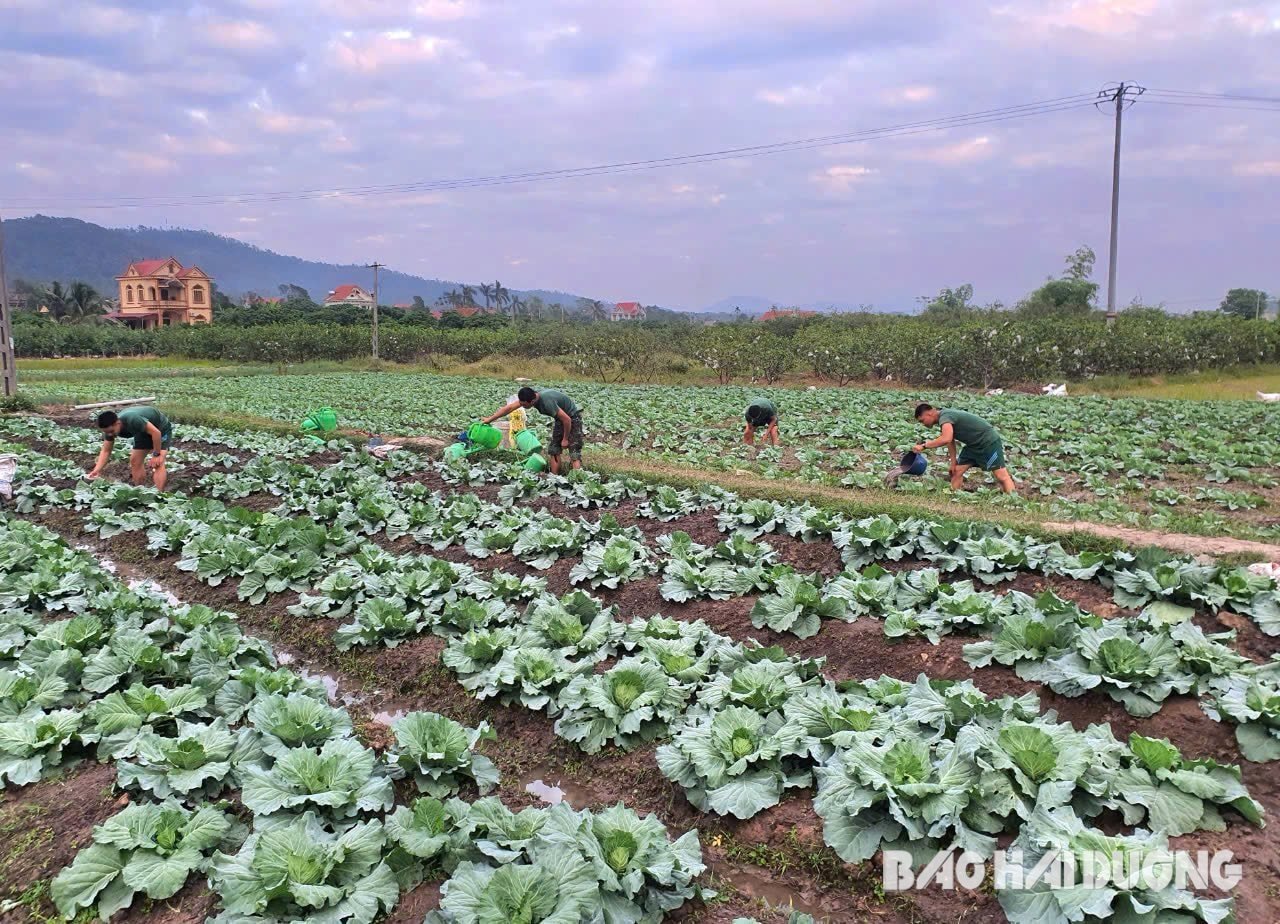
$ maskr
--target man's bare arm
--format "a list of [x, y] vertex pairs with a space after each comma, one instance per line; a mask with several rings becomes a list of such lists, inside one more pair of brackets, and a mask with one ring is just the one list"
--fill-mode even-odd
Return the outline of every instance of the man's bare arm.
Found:
[[506, 405], [497, 412], [489, 417], [484, 419], [484, 424], [490, 424], [494, 421], [505, 417], [521, 406], [517, 400]]

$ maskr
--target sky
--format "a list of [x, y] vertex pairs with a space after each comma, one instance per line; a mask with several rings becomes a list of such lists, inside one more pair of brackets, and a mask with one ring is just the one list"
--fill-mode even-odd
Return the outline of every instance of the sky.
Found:
[[1214, 305], [1229, 286], [1280, 287], [1280, 103], [1250, 104], [1153, 91], [1280, 97], [1280, 0], [1008, 0], [992, 3], [909, 0], [333, 0], [0, 0], [0, 211], [74, 216], [105, 225], [199, 227], [284, 253], [332, 262], [373, 261], [429, 277], [571, 291], [600, 298], [695, 309], [732, 295], [758, 295], [789, 303], [832, 301], [900, 308], [945, 286], [973, 283], [976, 302], [1012, 302], [1063, 267], [1063, 257], [1083, 244], [1093, 246], [1105, 281], [1114, 121], [1091, 106], [779, 153], [588, 177], [446, 189], [360, 190], [634, 161], [852, 133], [1089, 94], [1124, 79], [1153, 90], [1125, 114], [1118, 301], [1163, 302], [1177, 310]]

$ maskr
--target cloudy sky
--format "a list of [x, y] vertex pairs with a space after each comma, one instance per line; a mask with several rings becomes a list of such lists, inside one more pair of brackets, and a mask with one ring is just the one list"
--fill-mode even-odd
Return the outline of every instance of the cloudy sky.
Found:
[[[378, 260], [404, 271], [695, 308], [734, 294], [905, 306], [918, 295], [971, 281], [980, 300], [1013, 300], [1060, 267], [1063, 254], [1090, 243], [1105, 277], [1113, 122], [1091, 106], [753, 157], [534, 183], [367, 193], [369, 188], [608, 164], [851, 133], [1088, 94], [1122, 78], [1166, 91], [1280, 97], [1280, 0], [1008, 0], [997, 2], [898, 0], [322, 0], [0, 0], [1, 207], [7, 214], [66, 214], [106, 224], [201, 227], [274, 250], [332, 262]], [[1120, 294], [1188, 309], [1235, 285], [1280, 287], [1280, 106], [1151, 93], [1126, 115]]]

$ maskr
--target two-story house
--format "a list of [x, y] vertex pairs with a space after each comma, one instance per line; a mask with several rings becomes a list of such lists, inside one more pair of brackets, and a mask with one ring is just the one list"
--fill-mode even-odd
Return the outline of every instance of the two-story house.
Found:
[[325, 305], [350, 305], [363, 308], [372, 308], [375, 300], [371, 294], [358, 285], [344, 284], [337, 287], [328, 294], [324, 301]]
[[638, 302], [623, 302], [616, 304], [610, 312], [610, 320], [615, 321], [641, 321], [646, 319], [647, 313], [646, 309]]
[[196, 266], [184, 267], [178, 260], [171, 258], [143, 260], [131, 262], [122, 276], [116, 277], [119, 289], [118, 306], [105, 316], [133, 327], [145, 329], [182, 324], [206, 324], [212, 322], [213, 281], [205, 272]]

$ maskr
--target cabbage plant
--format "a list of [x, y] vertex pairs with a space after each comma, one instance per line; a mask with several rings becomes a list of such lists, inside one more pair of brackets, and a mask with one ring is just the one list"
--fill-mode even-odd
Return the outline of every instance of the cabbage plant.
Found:
[[210, 924], [276, 924], [319, 919], [341, 924], [370, 924], [380, 914], [393, 908], [399, 900], [399, 887], [391, 867], [382, 859], [387, 838], [381, 821], [360, 822], [338, 831], [331, 830], [314, 813], [306, 813], [254, 831], [236, 854], [215, 853], [210, 866], [209, 884], [221, 899], [223, 910]]
[[21, 718], [0, 723], [0, 784], [21, 786], [36, 782], [46, 773], [61, 765], [65, 757], [64, 750], [79, 744], [88, 744], [97, 740], [99, 733], [88, 727], [83, 713], [68, 709], [49, 712], [29, 712]]
[[444, 716], [428, 712], [411, 712], [394, 722], [392, 728], [396, 743], [388, 752], [386, 759], [395, 770], [412, 778], [419, 791], [439, 798], [456, 793], [469, 778], [483, 795], [499, 784], [499, 772], [490, 759], [474, 752], [478, 743], [496, 737], [485, 722], [472, 730]]
[[633, 657], [624, 659], [605, 673], [579, 676], [573, 679], [558, 696], [561, 713], [555, 724], [556, 733], [591, 754], [597, 753], [609, 742], [624, 750], [631, 750], [666, 733], [668, 723], [681, 714], [690, 692], [671, 683], [662, 669], [656, 664]]
[[246, 727], [232, 733], [222, 717], [207, 724], [179, 721], [174, 736], [163, 736], [146, 729], [139, 736], [133, 758], [117, 762], [118, 784], [121, 788], [148, 792], [160, 799], [175, 797], [187, 800], [218, 796], [224, 789], [237, 785], [237, 770], [243, 766], [259, 765], [265, 760], [257, 733]]
[[574, 924], [592, 919], [600, 910], [599, 888], [590, 865], [584, 863], [577, 851], [566, 848], [542, 850], [534, 860], [495, 867], [486, 864], [463, 863], [442, 887], [440, 909], [427, 915], [426, 924], [496, 924], [501, 921], [516, 924]]
[[218, 806], [203, 806], [192, 811], [172, 799], [161, 803], [135, 803], [93, 828], [92, 843], [78, 852], [72, 863], [57, 874], [50, 884], [50, 895], [57, 909], [67, 919], [75, 918], [82, 909], [91, 910], [103, 921], [131, 906], [138, 892], [155, 901], [168, 899], [181, 890], [191, 873], [205, 871], [215, 850], [232, 846], [243, 834], [230, 815]]
[[813, 776], [801, 756], [805, 750], [804, 732], [786, 722], [777, 714], [766, 716], [746, 707], [727, 706], [708, 716], [691, 717], [673, 731], [672, 741], [657, 748], [658, 766], [667, 777], [682, 786], [690, 802], [701, 810], [746, 819], [779, 802], [786, 788], [809, 786]]
[[349, 737], [352, 733], [351, 720], [346, 710], [330, 706], [326, 700], [296, 692], [283, 695], [273, 694], [258, 697], [248, 709], [248, 719], [253, 728], [261, 734], [263, 751], [272, 758], [280, 758], [293, 749], [298, 747], [315, 748], [331, 740]]
[[544, 597], [530, 603], [525, 613], [519, 645], [532, 645], [558, 650], [563, 656], [576, 662], [596, 663], [610, 656], [624, 633], [624, 627], [615, 621], [616, 608], [602, 606], [598, 600], [581, 591], [574, 591], [560, 598]]
[[292, 749], [280, 756], [269, 769], [258, 766], [243, 766], [240, 771], [242, 802], [256, 815], [269, 815], [283, 810], [298, 811], [318, 811], [336, 820], [347, 818], [362, 812], [376, 812], [390, 809], [394, 801], [391, 779], [375, 754], [351, 738], [330, 740], [317, 749], [302, 747]]
[[847, 606], [840, 597], [824, 594], [816, 577], [806, 577], [799, 574], [789, 573], [777, 577], [773, 593], [758, 598], [751, 612], [751, 622], [757, 628], [767, 627], [778, 632], [789, 632], [800, 638], [812, 637], [819, 631], [822, 619], [838, 619], [849, 621]]

